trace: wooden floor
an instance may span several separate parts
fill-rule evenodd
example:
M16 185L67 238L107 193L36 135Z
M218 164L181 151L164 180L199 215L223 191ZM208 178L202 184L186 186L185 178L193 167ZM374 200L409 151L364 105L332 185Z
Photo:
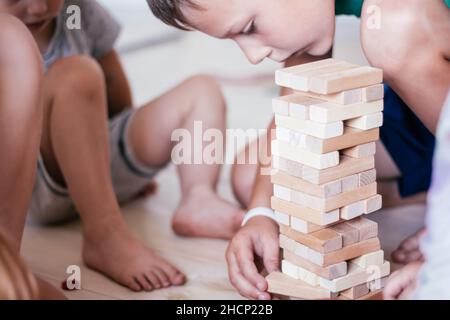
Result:
M150 198L137 201L127 206L123 210L127 222L132 230L142 241L179 267L187 274L188 282L185 286L166 289L148 293L134 293L84 266L80 257L81 249L80 223L78 222L58 227L27 226L22 252L25 258L37 274L59 288L66 276L65 272L69 265L79 265L82 270L82 290L74 292L64 292L71 299L176 299L241 299L228 283L224 254L227 243L223 241L204 239L186 239L175 236L170 229L170 218L175 205L178 192L176 172L173 167L162 172L158 178L159 188L157 194ZM422 222L424 208L419 206L389 210L385 210L370 217L379 222L383 248L389 253L406 236L419 228ZM230 199L231 194L226 180L221 180L220 192Z

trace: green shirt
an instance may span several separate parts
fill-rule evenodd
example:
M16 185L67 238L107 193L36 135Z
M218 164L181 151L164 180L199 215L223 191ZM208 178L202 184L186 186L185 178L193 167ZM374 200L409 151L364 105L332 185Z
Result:
M364 0L335 0L336 6L336 15L354 15L358 17L360 17ZM450 0L444 0L444 1L450 9Z

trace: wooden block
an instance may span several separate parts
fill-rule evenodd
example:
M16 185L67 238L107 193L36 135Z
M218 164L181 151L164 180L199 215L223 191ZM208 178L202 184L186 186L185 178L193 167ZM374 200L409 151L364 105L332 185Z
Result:
M346 222L346 223L355 228L359 230L359 241L364 241L378 236L378 224L375 222L371 220L362 217L355 219Z
M363 201L359 201L346 206L345 206L341 208L340 215L341 219L346 220L351 220L356 218L359 217L364 214L365 206L364 208L365 202Z
M277 294L303 299L331 299L333 295L327 290L318 286L313 287L300 280L296 280L284 275L280 272L276 272L269 274L266 278L268 285L268 292L273 294Z
M323 229L327 227L325 226L320 226L304 220L294 217L292 217L290 222L290 226L292 229L304 234L309 234Z
M288 143L292 146L296 147L305 148L307 147L306 143L306 139L307 135L296 131L281 127L282 126L277 126L276 131L276 136L277 140L280 140Z
M274 174L276 174L277 170L286 173L291 176L299 178L302 178L303 174L303 165L297 162L293 161L273 155L272 156L272 165L275 170Z
M343 291L339 294L349 299L354 300L358 299L366 295L370 292L368 285L365 283L363 283L361 284L346 290Z
M330 182L320 185L313 184L305 180L292 176L285 172L280 170L271 176L271 180L272 184L280 185L281 186L306 193L315 196L324 198L328 198L336 195L341 193L342 189L342 185L340 180Z
M291 201L291 193L292 193L290 189L276 184L275 183L273 189L274 187L273 195L278 198L289 202Z
M342 236L342 243L343 247L345 247L353 244L359 242L359 230L344 222L345 223L340 223L333 226L330 229L335 232Z
M348 269L348 274L342 277L333 280L329 280L321 278L320 281L320 285L328 290L332 292L338 292L343 291L355 286L362 284L366 284L371 281L372 274L363 269L358 266L353 264L349 264ZM379 266L379 276L383 277L387 276L390 272L390 266L388 262L387 262Z
M376 194L377 190L377 184L373 182L373 184L366 186L358 188L349 192L343 193L337 195L326 199L313 196L295 190L291 190L291 202L295 203L302 206L308 207L317 211L322 212L329 212L366 199ZM362 214L364 214L364 204L360 203Z
M348 105L345 106L328 102L317 104L312 104L310 107L310 111L309 118L313 121L321 123L330 123L352 119L375 113L379 113L383 111L384 107L384 103L383 99L378 101L358 104Z
M286 128L305 134L324 139L340 136L344 133L344 126L343 121L340 121L332 123L319 123L314 121L308 120L301 120L276 114L275 117L275 125Z
M289 215L278 212L275 211L275 215L276 221L280 224L286 225L289 226L290 224L290 217Z
M283 141L279 140L273 140L271 145L272 149L272 154L281 157L315 168L320 170L336 166L339 164L339 153L336 151L324 154L317 154L302 148L294 147Z
M273 210L290 215L292 217L296 217L303 220L322 226L326 226L339 221L339 210L335 210L328 212L322 212L303 206L274 197L271 197L271 206Z
M286 99L285 97L278 97L272 99L272 109L273 113L278 114L285 116L288 116L289 114L289 103Z
M311 92L304 93L312 98L314 98L319 99L338 104L344 105L355 104L363 102L362 99L362 88L358 88L356 89L355 89L344 91L334 94L326 95L318 94Z
M361 173L358 174L358 184L360 187L368 185L373 183L376 182L377 173L376 169L370 169L372 170L365 171Z
M325 66L333 65L342 62L335 59L326 59L314 62L290 67L278 70L275 73L275 80L276 84L283 87L290 88L291 86L291 76L294 74L317 69L321 68Z
M383 290L379 290L377 291L371 292L368 294L356 300L384 300L383 295Z
M368 283L368 285L370 292L376 292L383 289L386 285L388 281L388 276L384 277L383 278L374 280Z
M320 101L322 100L314 99L312 98L307 96L298 94L294 94L295 97L290 101L289 106L289 116L300 120L309 120L309 110L310 105L318 103L322 102Z
M343 178L341 181L341 188L343 193L352 191L358 188L359 186L359 178L357 174Z
M362 101L364 102L368 102L380 100L384 98L384 85L382 84L378 84L376 85L371 86L364 88L362 88Z
M373 156L359 159L354 159L350 157L345 156L341 156L339 165L335 167L329 169L323 170L317 170L317 169L305 166L302 167L302 178L312 183L317 184L322 184L336 180L358 173L369 170L375 167L375 161Z
M378 266L383 264L384 262L384 252L383 250L379 250L374 252L366 254L354 259L350 260L350 262L357 265L363 269L367 269L371 266Z
M281 263L281 267L282 273L294 279L300 279L298 269L298 267L290 262L286 260L282 260ZM314 284L317 285L318 283Z
M366 131L352 128L345 126L343 135L337 137L326 139L322 139L306 135L303 137L297 137L295 140L299 145L306 149L316 153L320 153L320 154L344 149L359 145L360 145L379 140L379 130L378 128ZM292 133L290 136L290 138L294 136Z
M382 208L382 196L380 195L376 195L372 197L369 197L371 198L365 200L364 204L365 208L365 214L369 214L379 210Z
M353 147L345 149L341 151L342 154L353 158L361 158L365 157L374 156L376 152L376 144L375 142L371 142L369 143L363 144Z
M287 236L281 233L280 232L279 239L279 244L280 248L288 250L293 252L295 249L295 241ZM280 227L280 228L284 229L287 228L282 225Z
M301 94L292 94L272 99L274 100L272 104L274 113L284 116L288 116L293 117L300 120L309 120L309 105L324 102L321 100L315 99L305 95Z
M296 231L291 228L284 226L280 226L280 234L292 241L297 242L320 253L327 253L338 250L342 248L342 236L332 230L328 229L324 229L310 234L304 234ZM290 242L283 238L283 243L280 242L280 247L289 251L294 252L296 247L295 243Z
M324 66L315 70L306 71L297 73L291 75L290 86L291 89L298 90L305 92L310 91L311 81L312 78L333 73L345 71L359 67L357 65L346 62L336 62L334 65Z
M368 130L381 127L383 124L383 120L384 120L382 112L374 113L375 114L365 115L357 118L345 121L345 126L346 126L362 130Z
M309 83L309 91L321 94L330 94L352 89L356 88L369 86L382 83L383 79L383 70L370 67L360 67L344 71L326 75L320 75L311 79Z
M321 277L326 279L331 280L341 277L347 274L347 262L343 262L333 265L326 267L321 267L314 264L305 259L298 256L288 250L283 249L283 255L284 259L299 267L301 267Z
M323 267L327 266L352 259L371 252L375 251L380 250L380 243L378 238L373 238L368 240L367 240L344 247L342 249L328 253L323 254L318 252L311 249L308 250L306 259L313 263Z

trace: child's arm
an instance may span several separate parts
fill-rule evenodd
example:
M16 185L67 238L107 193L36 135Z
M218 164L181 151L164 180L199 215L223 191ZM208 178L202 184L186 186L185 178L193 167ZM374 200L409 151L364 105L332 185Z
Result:
M132 99L130 87L124 70L122 66L118 55L116 51L112 50L101 58L98 61L102 68L104 73L107 89L108 104L109 116L111 117L119 113L125 109L132 107Z

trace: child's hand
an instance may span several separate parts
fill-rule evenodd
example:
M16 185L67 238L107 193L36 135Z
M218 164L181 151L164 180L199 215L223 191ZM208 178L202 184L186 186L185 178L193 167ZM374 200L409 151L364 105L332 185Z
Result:
M405 300L409 299L414 292L416 288L416 284L418 273L422 265L422 262L415 262L407 265L401 269L393 273L390 277L386 286L384 290L384 300Z
M229 277L232 284L238 291L243 296L250 299L261 300L270 300L271 296L267 292L268 286L267 282L263 276L259 273L254 260L259 257L262 258L264 266L269 273L279 270L279 229L277 224L269 218L261 216L257 216L249 220L247 224L238 231L229 244L226 255Z

